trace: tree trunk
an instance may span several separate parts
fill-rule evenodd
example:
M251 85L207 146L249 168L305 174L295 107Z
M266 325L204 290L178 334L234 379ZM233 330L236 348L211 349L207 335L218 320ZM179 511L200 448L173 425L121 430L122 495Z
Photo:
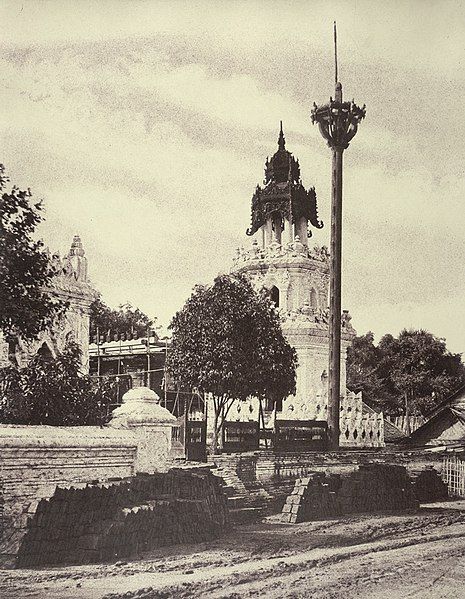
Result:
M220 428L218 423L219 419L219 407L215 401L214 410L214 414L213 431L211 451L213 455L217 455L219 453L218 448L218 440L219 428Z
M11 365L16 368L19 366L16 355L16 351L18 347L18 338L16 337L11 337L8 341L8 359Z
M409 393L407 390L404 395L405 403L405 418L404 431L408 437L409 434L410 436L410 410Z

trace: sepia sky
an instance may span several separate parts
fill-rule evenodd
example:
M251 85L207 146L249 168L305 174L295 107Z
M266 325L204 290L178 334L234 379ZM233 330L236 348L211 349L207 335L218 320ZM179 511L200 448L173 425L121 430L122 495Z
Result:
M331 154L309 117L313 102L324 103L333 92L332 20L338 20L339 70L345 96L367 106L367 116L350 148L345 152L343 306L351 311L357 332L398 333L403 327L421 327L447 339L449 349L465 353L465 2L458 0L310 1L110 1L58 0L50 2L0 0L1 43L0 62L0 161L6 165L12 181L44 199L47 220L39 232L51 249L66 252L75 233L80 233L87 254L92 282L111 306L128 301L167 324L197 282L209 283L217 273L229 269L236 246L250 244L244 233L250 222L250 200L256 184L262 182L265 157L275 152L280 118L283 122L287 147L300 161L304 185L315 185L324 226L309 243L328 244Z

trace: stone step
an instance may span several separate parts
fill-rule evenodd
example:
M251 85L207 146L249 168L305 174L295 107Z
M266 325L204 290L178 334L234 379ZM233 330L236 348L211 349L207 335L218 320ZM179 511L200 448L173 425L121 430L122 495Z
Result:
M230 519L237 524L244 524L249 523L256 522L260 520L267 515L265 511L260 507L244 507L237 509L230 509L229 512Z

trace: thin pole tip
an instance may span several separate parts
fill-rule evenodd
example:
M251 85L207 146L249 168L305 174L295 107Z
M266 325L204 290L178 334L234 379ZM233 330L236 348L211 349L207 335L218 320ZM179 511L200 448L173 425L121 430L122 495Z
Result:
M337 34L336 21L334 21L334 47L335 67L335 82L337 85L338 81L338 71L337 50Z

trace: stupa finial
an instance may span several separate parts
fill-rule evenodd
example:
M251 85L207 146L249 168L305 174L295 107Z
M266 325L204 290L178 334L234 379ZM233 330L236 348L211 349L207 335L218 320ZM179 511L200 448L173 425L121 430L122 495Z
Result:
M280 122L280 131L278 141L278 146L279 150L285 150L285 139L283 131L282 119Z

